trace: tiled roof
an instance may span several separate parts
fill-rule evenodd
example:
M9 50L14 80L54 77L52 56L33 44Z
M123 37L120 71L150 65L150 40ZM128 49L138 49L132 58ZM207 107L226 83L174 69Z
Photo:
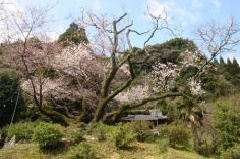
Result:
M168 117L163 115L159 116L149 115L142 115L138 114L140 115L129 115L125 117L122 117L121 120L124 121L129 121L133 120L138 121L136 120L150 121L159 120L164 119L162 120L168 119Z

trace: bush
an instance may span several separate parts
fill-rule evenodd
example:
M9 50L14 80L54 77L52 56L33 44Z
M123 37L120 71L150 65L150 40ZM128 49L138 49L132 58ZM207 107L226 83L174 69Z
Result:
M45 123L41 122L34 130L33 139L39 144L40 148L44 148L42 149L49 148L55 148L57 147L60 140L63 136L63 132L62 128L59 124Z
M220 157L222 159L240 159L240 145L236 145L238 146L235 146L222 153Z
M200 155L208 157L215 154L216 152L216 146L212 144L209 144L205 143L207 144L203 144L199 146L198 146L196 150L199 155L200 153Z
M147 140L148 134L146 132L142 131L138 131L136 137L137 141L140 142L145 142L146 138Z
M120 126L119 127L119 128L117 132L116 133L115 140L115 144L118 149L124 149L128 147L134 140L136 138L136 134L131 125L129 124L125 124Z
M172 125L168 125L165 131L165 132L169 139L169 146L173 147L180 146L188 146L189 144L190 134L189 136L190 132L186 128L184 125L176 124L170 124Z
M20 77L15 70L9 69L0 69L0 127L4 126L5 124L9 124L11 120L15 107L16 105L16 110L15 112L14 119L17 119L19 113L24 107L24 102L21 91L20 86Z
M215 114L215 126L218 132L219 145L219 149L225 150L229 148L230 148L236 144L240 143L240 106L236 104L231 101L224 101L226 102L218 103L217 106L217 111Z
M90 145L84 142L83 142L78 145L72 148L68 153L68 158L71 159L99 159L96 155L95 151L92 149Z
M7 135L6 127L2 128L4 129L0 129L0 149L4 146L5 142L5 139Z
M139 131L148 130L152 127L153 127L153 123L152 123L148 121L134 121L136 122L131 122L131 124L133 127L135 131Z
M93 135L97 137L98 141L103 142L101 141L106 141L108 139L113 140L111 139L115 139L116 134L118 131L118 126L114 126L108 125L101 123L95 123L91 125L91 135Z
M32 139L34 127L36 127L36 123L29 122L25 122L25 123L20 122L18 123L12 124L9 128L8 126L7 133L7 137L10 138L14 136L15 134L16 138L16 141L20 141L25 142Z
M70 132L68 132L68 136L67 137L71 139L69 140L71 140L73 144L79 144L80 142L85 141L85 138L83 136L84 133L79 129L75 130Z
M147 130L143 131L145 130L141 131L138 131L136 137L137 141L139 142L154 143L158 140L160 136L157 134L156 134L151 130L145 131Z
M106 141L107 137L107 130L103 124L102 124L98 126L97 129L97 138L99 142Z

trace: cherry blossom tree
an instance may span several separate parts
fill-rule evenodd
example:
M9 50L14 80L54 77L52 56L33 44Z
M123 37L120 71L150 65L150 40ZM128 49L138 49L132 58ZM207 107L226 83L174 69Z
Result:
M149 102L157 101L158 99L182 95L178 93L170 93L164 94L160 96L149 96L148 92L143 90L148 89L144 85L135 87L131 87L133 81L135 81L139 74L133 68L133 56L137 51L132 47L131 38L133 34L140 36L146 36L146 39L143 43L143 49L146 54L145 58L141 61L144 63L148 60L150 56L149 51L147 45L150 40L154 37L155 33L161 30L169 30L172 34L172 30L169 28L168 21L164 18L167 14L164 12L157 16L149 14L149 16L153 22L153 29L146 32L141 33L133 29L133 23L127 19L127 13L125 13L119 17L114 17L113 20L109 20L107 16L103 15L98 15L91 13L82 14L84 15L79 18L79 23L82 27L87 29L89 27L91 28L91 32L96 33L96 36L94 36L93 40L89 40L91 45L101 49L100 52L108 56L110 60L108 67L105 67L107 70L104 75L104 79L101 85L102 85L99 97L99 101L97 105L95 115L93 120L97 122L110 119L112 122L117 121L123 112L136 107L140 107ZM112 86L117 77L117 73L121 70L126 73L127 77L119 86ZM110 102L114 100L121 100L125 98L125 102L126 101L131 98L132 100L127 103L119 105L115 110L110 107ZM132 93L130 93L142 89L138 97Z
M48 8L44 9L38 8L31 8L26 10L19 10L13 13L6 12L6 17L4 20L4 29L6 30L5 35L1 36L5 39L5 44L8 48L9 56L10 59L5 58L5 61L11 65L14 59L19 62L15 67L22 72L24 76L26 81L22 85L26 93L30 95L33 99L34 104L36 105L41 113L55 120L60 121L63 125L68 125L67 118L62 114L47 107L44 98L46 97L46 93L52 89L56 88L60 82L56 85L52 85L52 81L47 77L50 69L50 63L53 53L59 49L53 44L45 41L38 40L38 38L42 39L45 35L43 32L43 29L48 22L47 14L49 10ZM51 88L47 86L51 85Z

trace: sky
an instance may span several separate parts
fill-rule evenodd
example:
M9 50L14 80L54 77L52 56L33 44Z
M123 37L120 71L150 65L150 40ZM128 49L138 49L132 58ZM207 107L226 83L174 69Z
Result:
M135 28L140 31L146 31L150 26L145 14L147 6L152 14L158 14L165 10L167 12L170 22L174 28L176 28L179 36L185 38L196 39L196 35L195 32L197 28L207 23L212 21L216 21L220 23L225 22L233 17L240 23L240 9L239 11L240 1L238 0L4 0L11 3L14 5L11 9L19 8L23 10L26 8L36 6L44 7L48 6L52 7L49 13L52 22L49 26L49 30L48 34L51 38L55 38L66 30L70 23L79 17L82 9L96 13L118 16L123 14L124 12L128 12L128 18L133 20ZM168 34L159 32L151 42L152 43L158 43L173 38ZM137 39L133 41L135 45L139 46L142 44L142 40ZM240 56L236 54L227 55L228 56L237 56L240 60Z

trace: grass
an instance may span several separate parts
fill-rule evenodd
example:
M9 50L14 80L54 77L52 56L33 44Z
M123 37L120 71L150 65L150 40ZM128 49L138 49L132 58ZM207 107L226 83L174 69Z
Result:
M165 153L164 151L164 153L160 151L160 146L159 146L155 144L143 143L139 143L135 142L132 147L131 147L127 150L117 150L113 144L114 143L104 142L93 142L91 143L90 143L97 152L100 158L105 159L206 159L206 158L195 153L190 151L171 149L173 148L167 148ZM3 159L66 159L66 152L68 151L63 151L56 153L48 153L40 151L38 146L35 144L19 144L11 148L1 149L0 152L0 158Z
M3 159L65 159L64 154L65 156L65 152L56 154L57 153L45 153L41 151L37 144L18 144L11 148L0 149L0 158Z

